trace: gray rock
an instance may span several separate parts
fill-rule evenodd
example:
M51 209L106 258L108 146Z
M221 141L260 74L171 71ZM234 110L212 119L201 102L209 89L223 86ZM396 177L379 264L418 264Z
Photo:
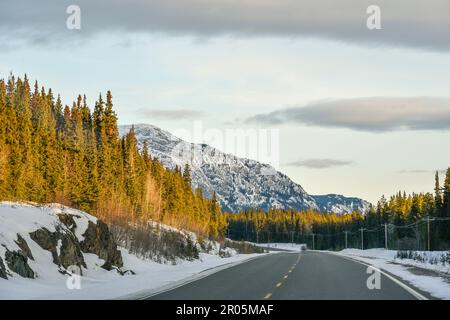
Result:
M132 270L125 270L123 271L119 269L116 269L116 270L119 274L123 276L130 275L136 275L136 273Z
M6 270L5 266L1 257L0 258L0 278L7 279L8 279L7 277Z
M22 237L20 234L17 234L17 239L15 242L19 247L24 255L26 255L29 259L34 260L34 258L30 249L26 241Z
M58 214L58 217L61 222L62 223L70 230L75 233L76 223L74 219L74 216L69 214Z
M34 271L29 267L28 263L28 259L26 255L19 251L6 251L5 256L5 260L7 264L9 269L14 272L25 278L29 278L33 279L35 276Z
M85 239L81 243L81 247L83 252L96 254L105 261L104 265L101 267L107 270L111 270L114 266L120 268L123 266L123 262L121 254L119 250L117 250L117 246L113 237L109 230L107 225L98 219L97 224L95 224L89 220L88 228L83 235Z
M59 264L65 268L66 268L72 265L76 265L80 267L83 266L86 268L86 265L81 250L80 244L77 238L73 234L67 233L63 234L59 234L62 241L62 244L60 250L59 260Z
M49 251L52 253L53 261L55 264L59 264L58 256L56 248L58 240L52 232L45 228L41 228L29 234L32 240L36 242L39 246L45 250Z
M56 264L65 268L74 265L81 267L86 267L85 261L81 251L80 243L72 232L64 230L58 230L52 233L47 228L42 228L30 233L31 239L44 249L52 253L53 261ZM57 246L60 239L62 243L58 254Z

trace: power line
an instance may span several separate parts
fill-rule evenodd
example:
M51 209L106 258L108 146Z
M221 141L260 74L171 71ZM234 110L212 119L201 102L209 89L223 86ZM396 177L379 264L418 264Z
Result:
M361 238L361 248L364 248L364 239L365 233L368 234L376 232L384 231L384 247L388 250L388 227L391 229L413 229L427 223L426 239L428 251L431 249L431 237L430 222L450 221L450 217L433 217L425 217L412 223L405 225L396 225L392 223L386 223L372 229L362 228L353 231L345 230L333 233L320 233L309 231L303 231L287 230L283 231L261 230L249 230L248 225L248 221L246 221L245 227L245 232L239 228L228 228L228 234L233 234L245 235L246 239L250 235L256 234L258 241L261 240L260 235L266 235L269 242L273 236L273 240L280 240L280 236L284 239L285 235L287 242L294 243L294 239L298 241L303 238L304 241L306 237L312 237L313 247L315 247L316 239L320 238L343 237L339 240L339 244L345 241L345 246L347 249L349 242L349 237L359 233ZM418 242L423 240L417 239Z

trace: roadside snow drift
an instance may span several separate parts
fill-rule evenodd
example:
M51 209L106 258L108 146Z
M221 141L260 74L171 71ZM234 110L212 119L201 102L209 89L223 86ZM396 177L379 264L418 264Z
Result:
M6 202L0 202L0 299L93 299L136 298L148 295L162 287L166 288L193 277L198 277L202 272L219 266L236 264L259 254L238 255L234 250L229 251L230 258L221 258L214 249L211 253L200 253L199 259L192 261L179 261L177 265L163 264L146 259L142 259L128 253L126 249L118 248L106 224L87 213L57 204L42 205Z
M450 299L450 265L445 261L440 261L442 257L447 255L447 252L437 251L433 252L419 251L415 253L423 257L428 257L427 261L419 261L411 259L405 259L399 258L397 250L371 249L366 250L352 249L346 249L337 253L369 264L373 266L384 270L394 275L439 299Z

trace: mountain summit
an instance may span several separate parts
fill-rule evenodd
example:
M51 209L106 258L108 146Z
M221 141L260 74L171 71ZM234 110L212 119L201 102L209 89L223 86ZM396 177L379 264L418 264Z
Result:
M259 208L266 210L272 207L283 209L312 209L324 212L332 211L338 214L343 214L358 210L364 212L368 210L370 205L367 201L357 198L349 198L339 195L330 195L316 196L310 195L298 184L294 182L286 175L277 171L271 166L251 159L241 158L231 154L227 154L205 144L196 144L187 142L155 126L146 124L138 124L133 126L140 146L147 141L151 155L160 159L164 166L172 169L176 166L183 167L186 163L190 163L193 188L201 188L206 196L211 197L215 190L223 211L236 212L248 208ZM119 126L120 135L123 135L131 129L131 125Z

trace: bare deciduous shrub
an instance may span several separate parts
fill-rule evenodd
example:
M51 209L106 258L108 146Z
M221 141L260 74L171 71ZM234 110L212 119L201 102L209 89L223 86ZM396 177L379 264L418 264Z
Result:
M432 253L414 251L410 250L398 250L397 253L396 258L401 259L408 259L423 263L427 263L432 265L436 265L440 263L444 266L449 265L450 265L450 252L445 253L438 256L431 254Z
M222 247L227 248L235 249L238 253L242 254L261 253L265 253L264 249L244 241L232 241L227 239L223 242Z
M129 250L129 252L144 259L149 259L161 263L169 262L175 265L178 259L191 260L199 259L199 251L189 235L181 232L169 230L147 223L133 223L117 219L113 221L109 221L110 229L114 236L117 243L121 246Z

